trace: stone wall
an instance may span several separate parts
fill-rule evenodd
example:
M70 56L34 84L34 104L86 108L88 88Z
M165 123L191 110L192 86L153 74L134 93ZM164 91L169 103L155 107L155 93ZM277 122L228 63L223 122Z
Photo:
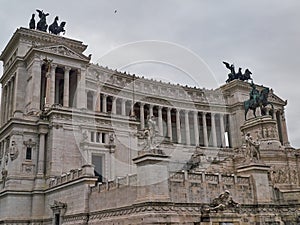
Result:
M217 197L225 190L229 190L234 200L242 204L248 204L253 202L253 193L251 181L249 176L242 176L219 174L195 173L180 172L170 174L169 182L171 199L172 202L202 203L210 203L213 199Z
M99 183L98 185L91 188L91 192L89 204L90 210L91 212L101 210L112 208L116 208L130 205L134 203L137 197L137 175L132 175L121 178L105 183Z

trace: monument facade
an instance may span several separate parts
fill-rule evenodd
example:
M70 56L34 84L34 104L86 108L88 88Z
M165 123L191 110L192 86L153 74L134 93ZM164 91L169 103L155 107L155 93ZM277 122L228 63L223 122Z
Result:
M35 29L32 22L31 29L21 28L17 29L0 56L3 65L0 125L0 223L5 225L38 224L56 225L69 224L110 224L136 224L243 225L300 224L300 206L299 177L300 171L299 150L290 147L285 118L286 102L276 95L272 89L249 82L251 71L238 75L232 72L225 84L212 90L170 84L149 79L93 64L90 57L83 53L88 46L79 41ZM245 113L246 105L250 109L255 106L256 117L250 113ZM259 102L260 93L266 95ZM269 101L265 106L264 99ZM41 16L47 15L41 11Z

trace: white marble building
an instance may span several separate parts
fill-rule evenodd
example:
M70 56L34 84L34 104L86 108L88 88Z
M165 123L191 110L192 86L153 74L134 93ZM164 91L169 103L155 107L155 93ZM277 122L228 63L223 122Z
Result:
M252 119L250 114L245 122L243 102L249 98L250 84L237 79L213 90L195 88L160 82L102 67L91 63L91 59L82 53L88 47L79 41L35 30L20 28L15 32L0 56L4 69L0 81L2 85L0 143L0 224L213 224L267 224L297 224L299 212L299 153L289 145L284 110L286 103L271 91L268 98L275 108L266 107L267 115ZM226 189L230 190L233 197L241 203L240 212L204 213L202 209ZM158 147L165 155L143 155L145 138L138 136L148 128L147 119L153 115L157 124ZM260 159L256 161L244 161L246 152L252 147L246 145L244 137L248 132L260 145ZM193 155L199 161L196 167L187 171L186 166ZM257 86L262 91L263 86Z

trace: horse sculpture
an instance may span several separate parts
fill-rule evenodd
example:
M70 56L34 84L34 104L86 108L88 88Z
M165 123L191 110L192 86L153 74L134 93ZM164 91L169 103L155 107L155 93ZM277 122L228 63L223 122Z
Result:
M65 34L64 26L65 26L66 22L61 22L60 26L59 24L58 26L58 22L57 22L59 18L57 17L59 16L56 16L54 21L49 27L49 33L56 34L57 36L60 32L64 32L63 34Z
M228 80L227 78L226 83L228 83L233 80L238 79L243 81L252 80L251 76L252 72L248 69L245 70L244 75L242 72L242 68L239 68L238 72L236 74L235 69L235 68L233 64L230 65L230 64L226 62L222 62L225 64L226 68L227 68L231 71L230 72L228 75Z
M43 31L46 32L48 26L46 22L46 17L50 14L48 13L44 13L43 10L37 10L39 9L35 10L39 13L39 17L40 19L38 23L37 24L37 30Z
M254 117L256 117L256 108L260 107L262 116L267 114L266 111L265 107L268 105L271 105L272 109L272 111L274 111L274 107L272 103L267 100L269 92L269 88L264 88L258 95L256 98L250 98L249 100L245 101L244 100L245 118L246 121L248 111L251 109L253 112ZM272 113L272 117L273 119L273 115Z

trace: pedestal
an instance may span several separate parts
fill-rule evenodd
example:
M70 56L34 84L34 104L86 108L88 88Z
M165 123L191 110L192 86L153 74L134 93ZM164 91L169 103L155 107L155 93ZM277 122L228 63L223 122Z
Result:
M151 152L144 152L140 155L132 160L137 166L137 197L136 202L162 201L169 201L170 199L168 181L168 170L169 156L162 154Z
M279 139L277 125L276 121L270 116L262 116L260 117L252 118L248 120L247 119L241 127L241 131L245 136L248 132L253 138L253 139L261 142L266 142L270 143L270 142L274 143L277 147L281 145Z
M250 164L238 167L237 170L238 175L247 175L252 177L253 183L254 201L255 204L264 203L270 203L271 201L271 195L269 182L268 177L268 172L270 168L270 166L268 166L262 163L252 163Z

